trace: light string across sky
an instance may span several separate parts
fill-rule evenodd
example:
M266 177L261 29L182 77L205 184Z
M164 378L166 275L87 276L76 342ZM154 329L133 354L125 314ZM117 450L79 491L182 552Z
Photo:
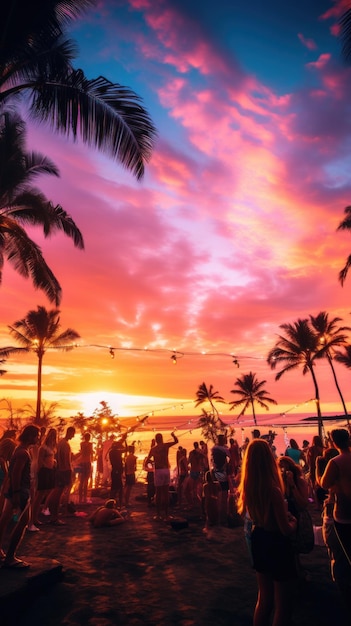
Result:
M124 352L129 351L156 353L165 354L163 353L171 354L170 358L173 364L177 364L177 361L185 356L203 356L207 357L216 356L230 357L234 365L239 368L240 367L239 358L244 359L256 359L261 360L265 357L244 356L238 357L233 352L229 353L200 351L202 352L188 351L181 351L176 349L158 348L120 347L115 347L111 345L106 346L97 344L89 344L85 346L81 346L77 343L77 347L93 347L107 349L112 359L115 357L115 352L120 351Z

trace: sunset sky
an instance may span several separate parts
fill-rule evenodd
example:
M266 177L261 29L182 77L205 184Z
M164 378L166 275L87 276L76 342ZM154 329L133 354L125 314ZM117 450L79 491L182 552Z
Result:
M311 377L295 370L277 381L265 360L280 331L279 325L326 311L351 326L351 274L342 288L337 276L351 250L351 233L336 232L346 206L351 203L351 69L343 64L337 26L340 15L351 3L330 0L283 2L279 0L218 0L215 4L196 0L102 0L69 32L80 48L74 67L81 67L90 79L102 75L131 88L141 97L158 130L156 146L141 183L109 157L55 135L46 126L28 127L28 148L42 151L60 168L60 179L42 176L37 184L55 204L61 204L72 216L84 235L85 252L74 249L72 242L60 235L45 241L38 230L30 232L62 285L61 328L73 327L82 338L73 352L49 352L44 357L43 402L58 402L58 414L69 416L83 410L88 416L103 399L122 417L148 413L201 414L193 402L200 383L212 384L229 403L236 378L253 370L277 403L270 413L315 411L313 404L302 404L315 396ZM0 345L13 344L7 327L39 305L53 308L44 295L5 265L1 288ZM32 354L8 359L0 397L9 399L17 406L36 403L36 356ZM343 411L326 361L316 365L322 411ZM340 383L351 410L350 370L336 364ZM171 359L173 349L185 354L174 366ZM108 346L115 347L115 359L110 356ZM232 354L241 367L234 366Z

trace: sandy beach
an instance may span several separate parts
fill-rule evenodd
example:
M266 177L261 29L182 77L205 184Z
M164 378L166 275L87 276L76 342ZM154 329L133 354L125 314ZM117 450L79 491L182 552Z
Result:
M91 626L135 625L159 626L163 625L204 626L212 623L218 626L247 626L251 625L256 596L256 578L249 561L242 527L219 527L215 537L209 542L204 533L200 507L187 511L171 508L172 516L187 518L188 527L176 531L171 525L153 520L154 508L147 508L144 484L138 483L131 501L130 518L125 524L114 528L92 529L87 514L104 500L94 496L92 504L77 507L77 513L64 518L66 525L59 527L43 525L38 533L27 532L19 553L30 562L32 556L59 560L63 567L64 578L45 591L33 594L28 606L16 606L17 613L13 623L18 625L69 626L85 624ZM343 612L337 590L330 577L329 564L325 547L316 545L312 553L301 558L308 580L299 583L294 595L292 624L302 626L317 624L321 626L350 624ZM311 510L316 524L320 523L319 513ZM7 575L5 570L0 570L0 579ZM15 575L22 576L26 574L18 571Z

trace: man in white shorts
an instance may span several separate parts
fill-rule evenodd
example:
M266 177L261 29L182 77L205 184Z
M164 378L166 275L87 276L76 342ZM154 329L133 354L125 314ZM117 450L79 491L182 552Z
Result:
M169 448L178 443L178 439L172 431L173 442L163 443L163 436L161 433L157 433L155 437L156 444L151 448L148 456L145 462L145 466L153 458L155 468L154 475L156 508L157 516L153 519L160 520L164 519L168 521L169 491L170 480L169 457Z

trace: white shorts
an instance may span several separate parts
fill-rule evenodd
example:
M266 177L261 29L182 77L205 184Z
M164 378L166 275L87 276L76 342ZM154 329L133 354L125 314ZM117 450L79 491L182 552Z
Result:
M170 485L170 470L168 469L155 469L154 476L154 483L155 487L168 486Z

